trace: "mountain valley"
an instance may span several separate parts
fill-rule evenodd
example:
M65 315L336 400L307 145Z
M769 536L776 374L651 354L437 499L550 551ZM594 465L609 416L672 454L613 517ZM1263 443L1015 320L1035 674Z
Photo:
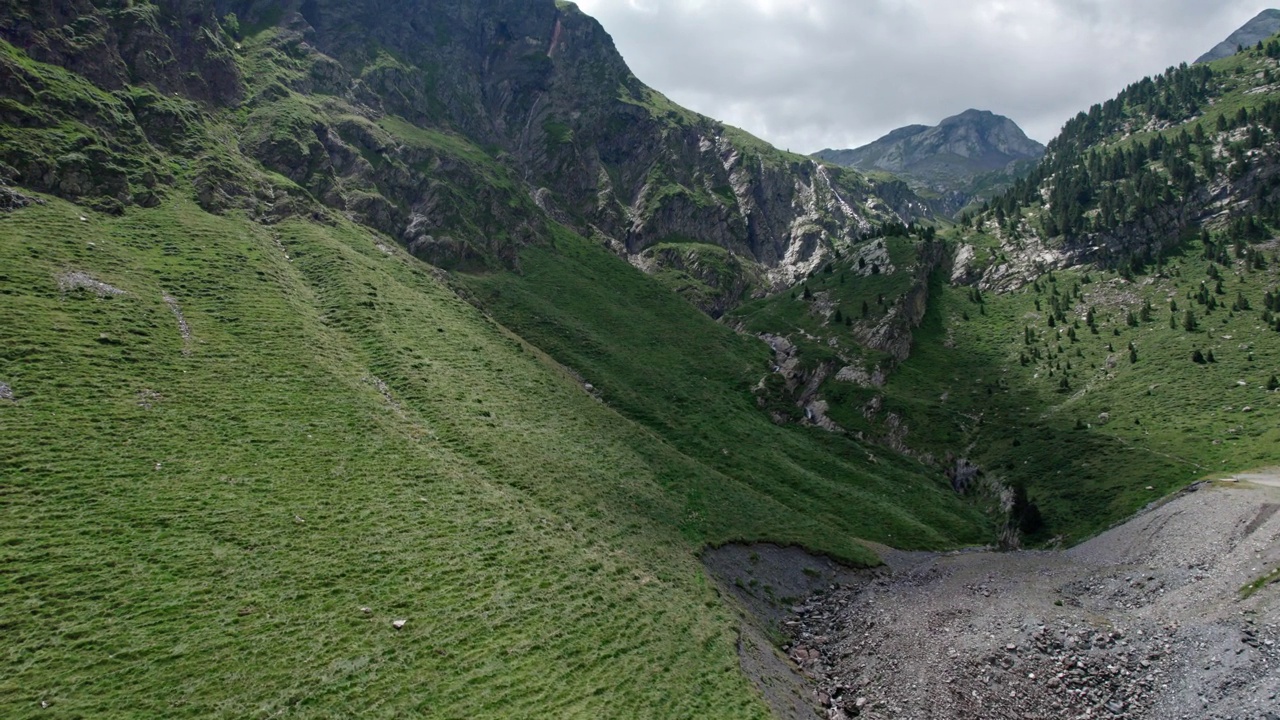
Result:
M977 111L895 133L862 150L797 155L676 104L634 77L603 27L568 1L160 0L52 3L10 0L0 8L0 469L4 717L414 716L433 717L981 717L1062 709L1131 718L1164 717L1177 702L1210 702L1204 717L1254 717L1274 694L1280 520L1269 485L1280 444L1280 38L1145 79L1070 121L1045 149L1005 118ZM1098 690L1106 665L1133 670L1144 661L1187 681L1123 696ZM1114 631L1073 675L1057 635L1091 638ZM986 637L976 607L999 592L1016 598ZM955 645L948 659L893 649L894 637ZM1169 611L1148 576L1166 588L1209 579ZM920 636L921 624L969 622L954 639ZM1174 642L1168 626L1211 605L1215 610ZM1230 538L1219 552L1200 552L1199 532ZM891 678L935 670L909 691Z

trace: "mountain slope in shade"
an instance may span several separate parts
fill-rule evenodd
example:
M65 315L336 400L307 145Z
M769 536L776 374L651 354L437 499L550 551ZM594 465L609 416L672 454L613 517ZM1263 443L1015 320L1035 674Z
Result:
M881 171L900 176L915 188L953 196L950 203L962 206L977 195L990 197L1008 185L999 176L1015 177L1020 166L1028 167L1044 155L1044 146L1030 138L1010 119L987 111L970 110L944 120L936 127L913 125L898 129L868 145L853 150L822 150L814 156L828 162L869 172Z
M1204 63L1234 55L1240 47L1248 47L1268 38L1280 31L1280 9L1268 9L1261 13L1207 53L1197 59L1196 63Z

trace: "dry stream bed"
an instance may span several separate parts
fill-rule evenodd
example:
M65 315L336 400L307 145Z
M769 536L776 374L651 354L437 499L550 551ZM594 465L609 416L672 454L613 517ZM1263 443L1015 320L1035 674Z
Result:
M724 591L743 606L742 663L780 717L885 720L1011 718L1075 718L1280 720L1280 582L1243 597L1241 588L1280 566L1280 475L1241 476L1240 482L1199 485L1083 544L1065 551L906 553L878 547L887 567L871 571L852 571L799 550L772 546L730 546L706 552L703 560Z

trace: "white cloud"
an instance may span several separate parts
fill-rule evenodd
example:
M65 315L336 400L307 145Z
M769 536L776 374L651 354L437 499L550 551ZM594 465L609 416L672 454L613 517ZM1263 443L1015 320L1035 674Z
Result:
M602 22L639 78L683 105L751 131L780 146L807 153L825 147L854 147L908 123L930 124L971 107L1008 114L1038 140L1048 141L1068 118L1092 104L1106 100L1128 84L1180 62L1194 60L1264 8L1266 0L579 0L579 6Z

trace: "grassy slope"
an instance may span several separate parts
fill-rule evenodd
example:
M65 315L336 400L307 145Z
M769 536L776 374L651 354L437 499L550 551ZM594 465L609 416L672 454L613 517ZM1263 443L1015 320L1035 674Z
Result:
M1198 241L1171 260L1164 275L1128 282L1112 273L1065 272L1016 293L984 296L982 304L971 301L969 288L951 288L941 276L934 277L928 314L916 334L911 358L894 372L886 389L870 389L830 379L821 392L831 404L829 416L848 431L884 435L883 416L870 422L862 410L873 397L883 396L884 412L903 416L910 428L907 445L940 457L949 452L968 456L1005 482L1027 485L1049 524L1041 539L1056 536L1078 541L1129 515L1143 505L1204 475L1275 463L1274 450L1280 438L1280 396L1265 390L1270 376L1280 368L1280 334L1261 323L1263 293L1280 288L1280 263L1264 271L1249 271L1242 260L1220 271L1227 281L1216 302L1227 304L1210 314L1186 296L1209 278ZM848 355L858 356L848 330L823 320L802 297L783 294L744 305L736 313L751 331L818 337L819 342L801 340L801 356L809 366L832 356L823 339L837 338ZM833 273L816 275L807 283L814 293L828 293L847 314L859 319L862 300L868 299L873 323L879 317L878 294L884 292L891 300L906 287L901 273L858 279L839 265ZM1082 297L1069 302L1068 323L1047 327L1051 293L1065 297L1078 284ZM1193 334L1181 329L1182 313L1191 306L1201 325ZM1154 307L1150 321L1128 326L1128 310L1139 316L1145 300ZM1199 366L1189 360L1194 349L1214 352L1216 363ZM1252 310L1229 313L1238 292L1246 297ZM1092 334L1084 321L1088 307L1095 307L1098 334ZM1178 302L1177 328L1169 328L1170 298ZM1042 358L1023 367L1019 359L1035 347ZM1138 363L1129 363L1128 343L1136 345ZM1032 345L1025 344L1024 326L1036 335ZM1064 369L1071 391L1059 392ZM1077 322L1076 343L1066 333ZM883 359L864 354L865 364Z
M750 390L771 362L762 343L733 335L605 251L558 229L556 247L527 249L524 273L464 278L496 313L528 338L522 340L457 298L423 265L359 228L292 221L265 228L234 214L214 217L189 204L189 177L207 163L225 170L228 193L266 181L298 198L302 189L235 154L236 127L284 135L314 115L342 119L348 108L287 96L258 115L191 116L181 161L132 133L113 153L163 164L175 177L164 205L111 217L58 201L0 216L0 381L13 387L17 403L0 400L0 590L5 637L0 716L43 715L42 702L69 716L352 715L619 717L753 717L765 711L736 666L733 623L694 559L702 545L740 539L799 543L857 564L876 561L857 537L922 548L981 542L991 537L986 519L922 468L815 431L775 427L755 405ZM473 167L471 178L508 191L502 168L467 143L388 118L378 131ZM265 50L248 58L257 87L300 71ZM109 298L58 286L59 275L81 270L126 292ZM529 341L542 346L602 388L604 405ZM185 342L165 294L178 302L193 335ZM71 85L54 100L75 106L82 87ZM17 131L7 140L25 148L30 138ZM67 73L23 60L41 73Z
M1185 295L1208 277L1196 243L1171 262L1166 276L1128 282L1111 273L1090 272L1090 284L1080 272L1056 273L1056 284L1042 279L1042 294L1031 288L1007 295L985 297L985 314L959 289L948 289L921 337L920 350L891 385L891 391L920 405L950 390L950 407L960 415L985 413L981 425L969 424L978 455L989 468L1027 487L1050 521L1049 532L1078 540L1126 516L1144 504L1209 473L1242 470L1274 462L1280 431L1280 395L1266 391L1266 383L1280 365L1280 333L1261 327L1263 292L1277 288L1277 264L1264 272L1247 272L1240 260L1224 284L1228 306L1241 291L1253 309L1233 314L1224 306L1210 314ZM1078 283L1083 296L1067 314L1069 323L1048 327L1049 296L1055 285L1063 295ZM1150 321L1128 326L1128 311L1140 316L1144 300L1154 306ZM1200 319L1196 333L1182 329L1182 313L1190 306ZM1218 363L1199 365L1190 361L1193 350L1213 351ZM1089 306L1095 307L1097 334L1090 332L1084 320ZM1037 346L1042 358L1023 367L1019 358ZM943 347L945 328L953 330L956 350ZM1176 328L1170 328L1170 298L1177 301ZM1025 344L1023 327L1030 327L1036 339ZM1133 342L1138 361L1130 364L1128 346ZM1064 370L1071 390L1059 392ZM1075 343L1066 335L1077 321Z
M55 202L0 217L0 377L14 388L18 402L0 404L0 472L3 502L0 624L7 639L0 702L5 717L35 716L44 700L66 716L348 715L669 717L758 716L764 711L737 670L732 624L708 587L687 540L674 531L687 511L666 489L687 460L586 395L559 370L440 286L415 260L381 253L367 233L291 222L271 231L233 218L214 218L182 203L107 219ZM128 292L105 300L81 290L60 293L55 277L66 270L83 270ZM175 317L160 298L168 292L179 301L194 335L186 357ZM409 619L400 633L390 628L392 618Z
M897 459L871 459L867 448L820 431L776 426L755 405L751 389L768 371L771 361L766 345L718 325L610 253L562 230L551 248L528 248L521 258L522 273L461 276L476 298L503 323L581 373L610 406L658 433L666 443L700 463L673 470L671 489L689 510L680 524L687 537L702 542L719 543L732 540L768 540L797 543L853 561L870 559L854 538L878 540L902 547L923 548L987 541L981 512L953 495L942 480L921 466Z

